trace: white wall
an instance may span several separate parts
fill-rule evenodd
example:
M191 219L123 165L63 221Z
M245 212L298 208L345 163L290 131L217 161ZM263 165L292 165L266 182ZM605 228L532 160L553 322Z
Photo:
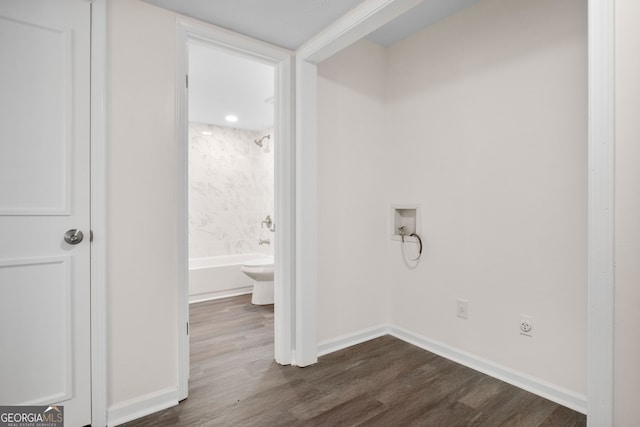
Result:
M317 290L318 312L318 338L320 342L386 323L388 310L385 295L386 279L379 269L386 261L384 256L387 240L387 211L385 203L388 165L384 135L384 96L386 72L385 49L365 39L353 45L318 66L318 286Z
M640 168L638 164L640 159L640 122L638 118L640 110L640 59L640 30L636 22L640 14L640 3L636 0L616 0L616 152L615 165L616 169L615 234L615 287L616 291L615 376L615 425L621 427L630 427L638 425L638 397L640 393L640 335L638 328L640 321Z
M409 273L395 255L397 245L392 245L392 276L405 278L395 289L392 322L403 328L575 392L586 394L587 206L587 74L586 1L580 0L517 2L506 0L485 0L389 49L388 140L393 140L402 163L396 163L391 177L392 200L416 202L423 206L423 234L429 250L418 270ZM519 336L520 314L534 316L534 337ZM456 318L456 297L469 300L469 320Z
M137 399L175 389L177 385L177 333L176 329L177 289L177 201L175 183L175 70L176 42L175 15L137 0L110 0L108 4L108 125L108 312L108 402L112 416L126 412L126 407Z
M390 324L579 395L586 395L587 203L587 77L586 1L580 0L517 2L506 0L485 0L387 49L387 79L372 65L384 62L383 52L362 42L320 65L319 92L319 314L320 337L327 340L374 325L383 318L371 313L373 289L384 286ZM416 270L407 269L401 257L399 243L388 238L389 205L396 203L417 203L422 205L422 231L427 251ZM534 338L519 335L520 313L534 316ZM469 321L456 318L456 298L469 299ZM383 104L371 92L381 94L387 86ZM384 121L384 139L378 138Z
M260 253L273 255L274 235L262 222L269 215L274 221L274 137L273 128L260 131L210 125L191 122L189 129L189 258L195 258ZM257 146L254 141L266 135L271 138L263 140L263 147ZM272 243L259 245L259 239L269 239Z

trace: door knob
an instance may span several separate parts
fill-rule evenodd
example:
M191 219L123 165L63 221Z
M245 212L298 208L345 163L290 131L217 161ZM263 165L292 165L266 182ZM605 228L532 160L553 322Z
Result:
M83 232L78 229L70 229L65 233L64 238L65 242L72 245L76 245L83 241Z

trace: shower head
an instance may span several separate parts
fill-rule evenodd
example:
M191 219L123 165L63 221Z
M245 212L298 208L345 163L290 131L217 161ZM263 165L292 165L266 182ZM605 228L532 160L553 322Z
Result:
M269 140L270 139L270 135L268 134L259 139L257 139L254 141L256 145L260 146L258 147L263 147L263 140L265 139Z

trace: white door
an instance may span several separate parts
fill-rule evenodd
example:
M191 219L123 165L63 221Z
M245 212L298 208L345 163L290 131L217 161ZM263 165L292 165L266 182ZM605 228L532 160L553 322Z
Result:
M90 170L90 1L84 0L0 0L0 405L60 405L64 407L65 425L69 427L91 424L90 365ZM64 242L65 231L75 229L84 233L84 239L74 244Z

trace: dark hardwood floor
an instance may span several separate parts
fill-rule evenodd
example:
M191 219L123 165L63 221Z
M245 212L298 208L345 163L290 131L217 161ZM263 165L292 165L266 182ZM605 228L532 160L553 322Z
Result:
M252 306L248 295L191 305L191 372L189 398L177 406L129 423L124 426L332 426L488 426L586 426L586 416L389 336L382 337L320 358L317 364L306 368L284 367L273 362L273 306Z

